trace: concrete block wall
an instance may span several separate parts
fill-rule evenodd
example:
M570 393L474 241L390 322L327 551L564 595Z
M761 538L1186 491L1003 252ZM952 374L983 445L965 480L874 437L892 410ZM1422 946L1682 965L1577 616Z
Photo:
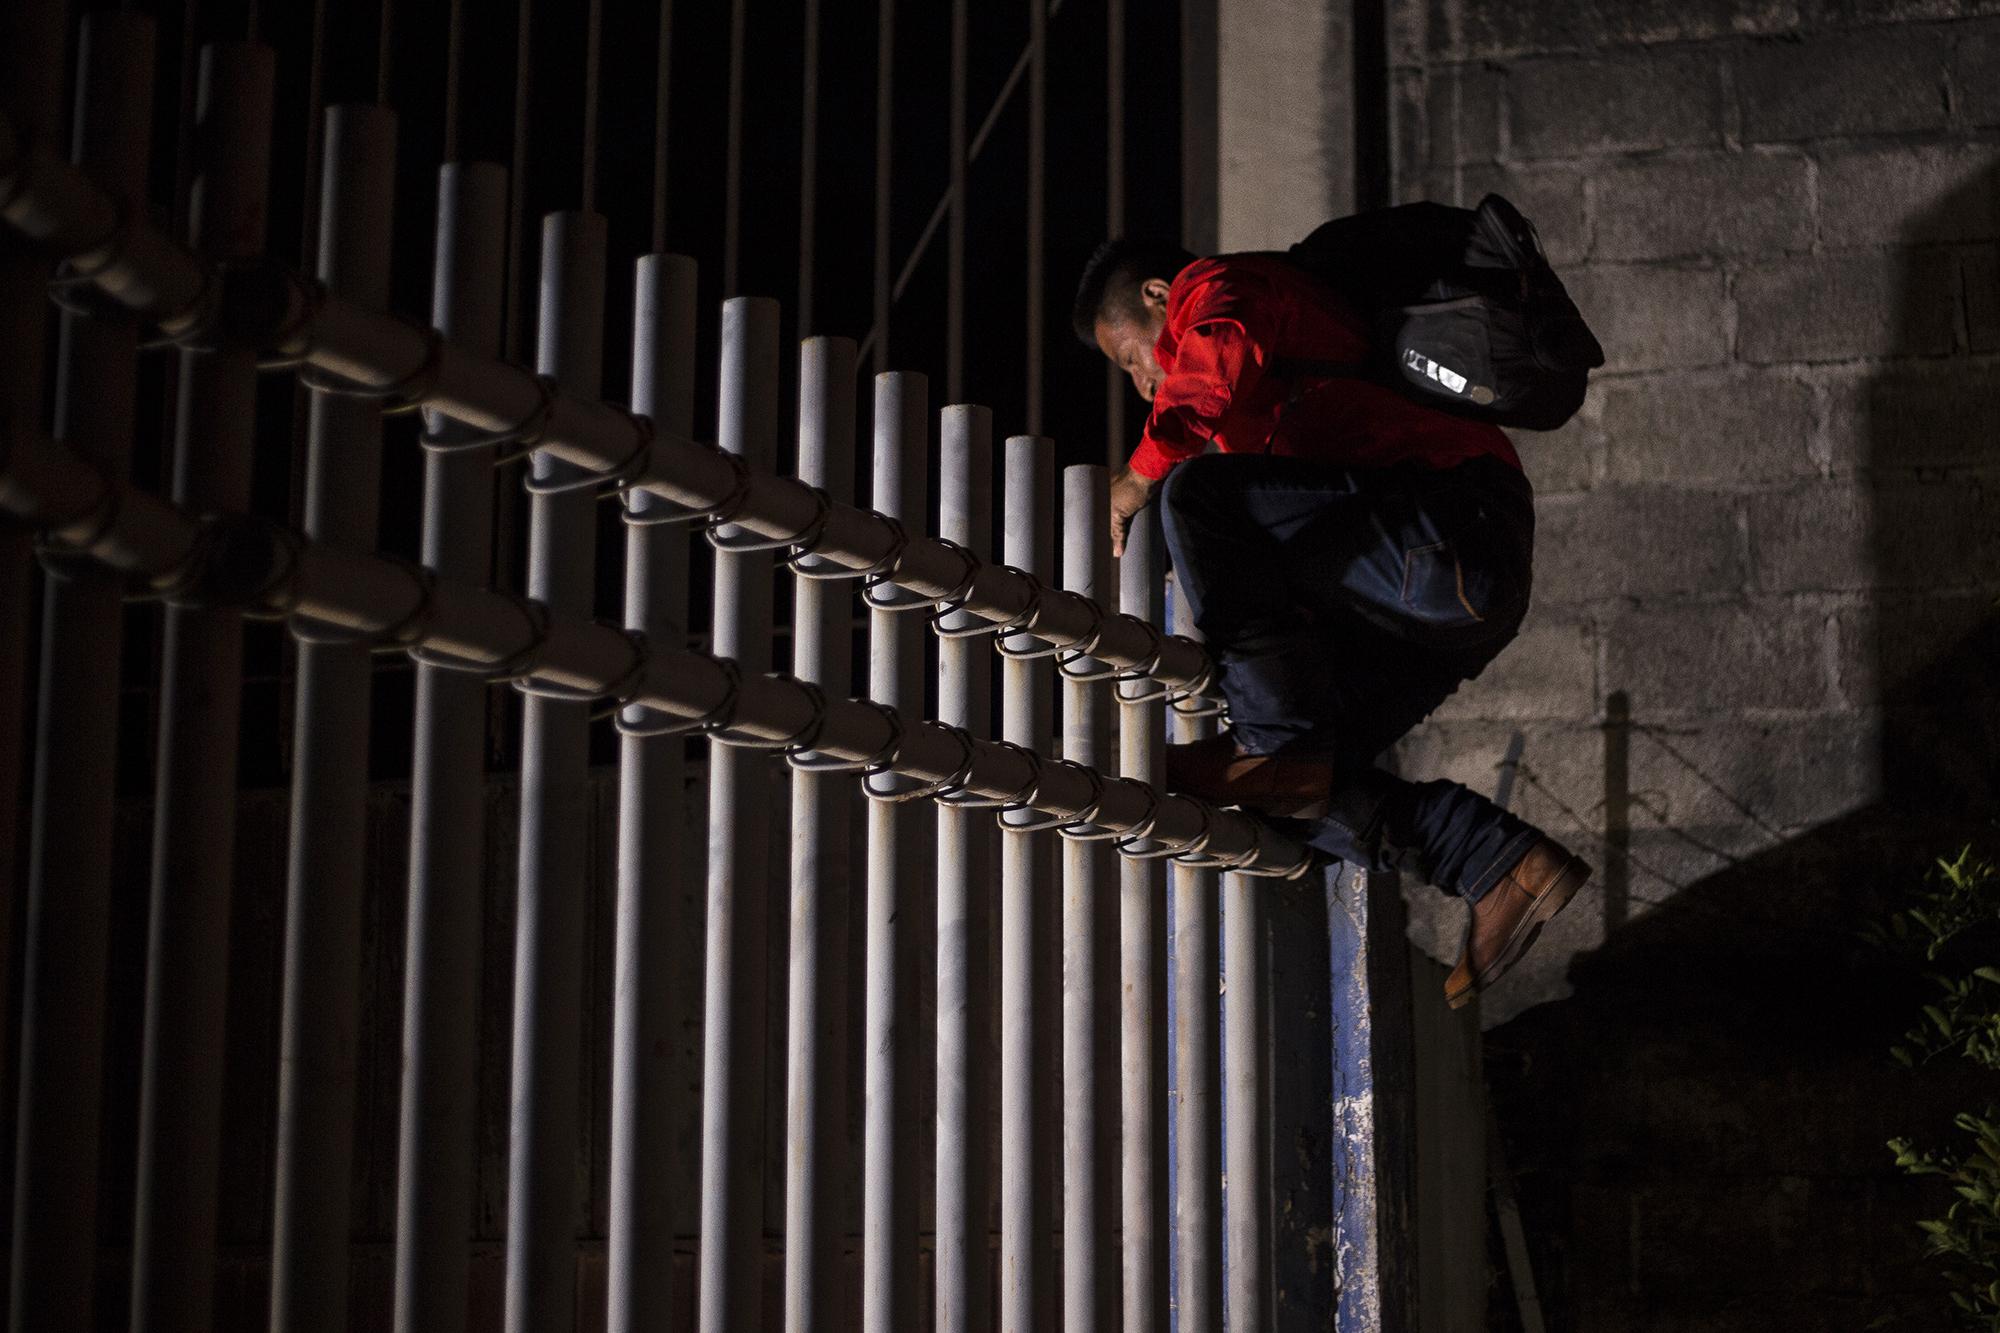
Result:
M1847 932L1938 852L2000 809L2000 634L2000 5L1986 0L1431 0L1390 7L1395 195L1471 204L1496 189L1527 212L1610 356L1579 419L1556 434L1516 436L1539 499L1536 603L1519 642L1400 747L1405 771L1494 789L1512 737L1523 736L1514 805L1602 868L1593 886L1484 1006L1494 1090L1513 1148L1550 1192L1523 1205L1540 1222L1557 1305L1576 1328L1856 1328L1922 1285L1907 1219L1921 1202L1881 1166L1889 1103L1919 1118L1924 1086L1880 1067L1881 1034L1901 1022L1908 994L1871 985ZM1464 909L1427 892L1412 900L1413 936L1438 957L1456 954ZM1739 1152L1667 1151L1665 1129L1727 1113Z

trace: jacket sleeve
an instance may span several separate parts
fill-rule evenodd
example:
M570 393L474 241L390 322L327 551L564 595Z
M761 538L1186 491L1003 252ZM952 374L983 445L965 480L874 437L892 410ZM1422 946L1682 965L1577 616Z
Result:
M1273 333L1269 305L1252 286L1219 274L1201 281L1179 306L1171 323L1178 336L1173 368L1158 388L1142 439L1130 458L1131 469L1151 479L1162 479L1177 463L1204 451L1238 398L1249 395L1261 379L1272 355Z

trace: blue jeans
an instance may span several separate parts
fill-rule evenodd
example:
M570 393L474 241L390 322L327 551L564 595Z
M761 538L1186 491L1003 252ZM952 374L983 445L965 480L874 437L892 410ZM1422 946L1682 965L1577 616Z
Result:
M1518 470L1488 458L1441 470L1415 466L1349 470L1292 457L1212 454L1182 462L1168 477L1162 495L1163 523L1181 594L1220 667L1219 683L1239 745L1253 754L1297 753L1328 757L1336 772L1329 813L1319 820L1273 820L1330 855L1379 870L1407 869L1475 903L1540 836L1540 831L1456 782L1411 783L1376 767L1377 757L1495 657L1514 637L1529 601L1534 525L1531 487Z

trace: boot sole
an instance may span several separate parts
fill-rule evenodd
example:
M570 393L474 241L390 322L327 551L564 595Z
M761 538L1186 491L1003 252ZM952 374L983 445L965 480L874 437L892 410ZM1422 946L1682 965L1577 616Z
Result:
M1466 989L1446 996L1448 1006L1455 1010L1464 1007L1473 997L1493 984L1522 957L1536 941L1544 926L1566 907L1591 876L1591 867L1573 854L1551 884L1521 921L1503 949Z

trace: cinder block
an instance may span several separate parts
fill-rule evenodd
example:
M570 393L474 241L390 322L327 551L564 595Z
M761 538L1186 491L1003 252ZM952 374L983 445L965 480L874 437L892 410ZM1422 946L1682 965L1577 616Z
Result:
M1978 483L1877 476L1840 478L1751 497L1747 507L1754 586L1761 590L1791 592L1906 587L1934 589L1984 587L2000 579L2000 506Z
M1621 0L1617 3L1587 3L1576 0L1554 0L1549 3L1453 5L1450 22L1432 21L1429 28L1434 56L1452 59L1492 58L1582 50L1597 51L1611 46L1697 40L1733 35L1784 32L1798 27L1802 7L1793 0Z
M1497 193L1508 199L1535 223L1548 259L1558 267L1579 263L1588 252L1589 244L1584 201L1584 175L1579 171L1563 168L1504 168L1488 165L1468 165L1453 177L1456 187L1450 200L1464 207L1474 207L1486 193Z
M1724 126L1720 60L1707 48L1697 48L1611 60L1563 59L1525 61L1511 69L1511 154L1520 158L1561 158L1677 147L1719 146Z
M1437 718L1503 720L1539 719L1576 720L1592 716L1596 706L1594 634L1588 622L1572 615L1535 611L1523 625L1520 635L1474 680L1467 682L1432 715Z
M1733 62L1745 141L1781 141L1942 129L1947 120L1944 77L1949 55L1946 33L1938 28L1917 28L1807 37L1804 41L1755 42L1739 50Z
M1753 364L1847 360L1862 357L1950 353L1956 340L1958 265L1949 252L1919 251L1830 255L1767 262L1747 268L1737 277L1738 358Z
M2000 264L1994 246L1988 245L1960 254L1959 280L1969 347L1972 352L2000 351Z
M1985 21L1957 28L1953 57L1953 96L1962 119L1968 124L1976 126L2000 125L2000 23Z
M1635 714L1654 716L1760 710L1819 710L1827 705L1827 617L1817 606L1780 597L1733 603L1643 607L1601 625L1606 646L1605 687L1628 691Z
M1866 588L1876 583L1877 575L1870 542L1871 500L1867 487L1853 478L1839 478L1753 496L1746 503L1754 587L1771 592L1833 591Z
M1594 178L1595 257L1605 260L1683 259L1716 256L1764 256L1805 250L1811 242L1811 209L1806 160L1796 155L1771 153L1728 153L1686 159L1650 160L1621 165Z
M1818 474L1818 465L1811 453L1815 423L1811 386L1771 373L1671 375L1610 382L1602 387L1602 418L1607 480L1614 483L1724 485L1795 479Z
M1547 607L1615 598L1714 597L1736 594L1743 586L1744 566L1737 517L1730 497L1710 493L1651 488L1605 488L1577 496L1557 497L1538 503L1536 599Z
M1608 372L1693 368L1720 365L1729 359L1729 334L1725 275L1719 269L1672 266L1591 266L1566 269L1562 275L1566 287L1604 346Z
M1497 160L1501 153L1502 90L1508 76L1500 70L1486 64L1464 64L1431 69L1426 103L1432 167Z
M2000 12L2000 0L1815 0L1815 10L1825 23L1844 25L1864 25L1921 20L1953 20Z
M2000 237L2000 145L1979 145L1840 150L1821 153L1818 184L1821 241L1830 248L1986 240Z
M1829 384L1828 441L1829 465L1838 470L1861 468L1881 470L1967 466L1996 461L1996 440L2000 440L2000 380L1984 367L1949 361L1934 365L1904 367L1834 380Z

